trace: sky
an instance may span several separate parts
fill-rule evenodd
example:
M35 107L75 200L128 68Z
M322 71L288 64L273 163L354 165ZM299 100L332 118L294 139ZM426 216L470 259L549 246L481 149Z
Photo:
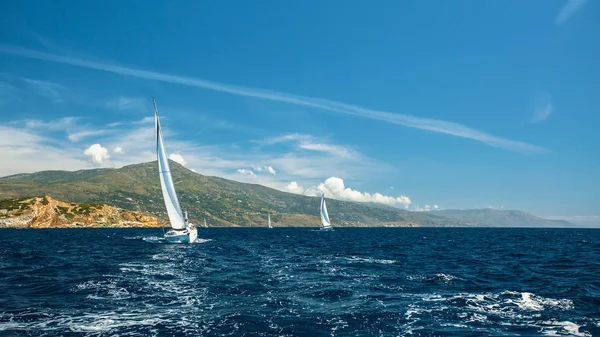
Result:
M170 158L199 173L263 185L294 193L313 195L323 192L328 198L381 203L414 211L484 208L515 209L554 219L564 219L583 225L600 225L600 133L596 131L600 121L600 3L586 0L471 1L231 1L168 2L164 1L105 1L101 3L60 0L52 2L29 1L7 2L0 13L0 152L0 176L53 169L72 170L99 167L116 167L155 160L152 97L156 98Z

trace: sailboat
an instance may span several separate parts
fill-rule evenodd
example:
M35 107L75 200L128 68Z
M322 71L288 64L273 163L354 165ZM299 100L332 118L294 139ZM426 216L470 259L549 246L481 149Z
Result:
M187 211L183 214L179 203L172 178L167 155L164 144L156 103L153 97L155 117L155 128L157 147L158 169L162 192L170 223L171 229L164 234L165 240L174 243L194 243L197 239L197 227L193 224L188 222Z
M207 221L206 220L206 216L204 219L204 225L202 225L206 228L208 228Z
M268 228L271 228L269 229L273 228L272 224L271 223L270 214L268 214Z
M324 194L322 194L320 210L321 224L321 230L333 230L328 214L328 213L324 196Z

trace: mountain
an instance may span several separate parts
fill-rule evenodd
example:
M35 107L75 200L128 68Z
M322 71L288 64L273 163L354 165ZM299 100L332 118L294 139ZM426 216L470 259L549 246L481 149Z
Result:
M442 210L437 212L441 215L453 219L462 223L467 226L488 227L571 227L574 225L567 221L561 220L549 220L541 218L535 216L521 211L509 210L500 210L488 208L488 209L453 210Z
M180 201L181 206L188 209L190 220L201 224L205 215L210 226L266 226L267 214L271 213L271 218L274 226L315 226L320 223L319 216L319 198L287 193L256 184L247 184L216 177L203 176L187 169L176 162L170 161L171 170ZM150 162L126 166L118 169L97 169L73 171L45 171L29 174L19 174L0 178L0 199L49 195L56 199L85 203L104 203L125 209L146 212L165 219L166 215L157 172L157 162ZM380 204L360 203L328 199L328 210L334 226L364 226L375 225L398 226L462 226L483 223L472 219L467 215L460 217L460 213L426 212L412 212ZM522 212L526 216L528 225L538 219L541 227L548 221Z
M98 227L158 227L165 224L159 224L158 218L137 212L124 210L107 205L95 203L73 203L56 200L48 196L17 199L5 199L0 202L0 228L75 228Z

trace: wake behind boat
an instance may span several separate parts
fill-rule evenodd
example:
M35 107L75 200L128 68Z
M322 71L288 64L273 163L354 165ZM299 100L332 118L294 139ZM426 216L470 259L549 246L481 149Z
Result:
M155 127L157 146L158 169L163 197L167 211L170 223L172 229L164 234L165 240L174 243L193 243L198 239L196 226L188 221L187 214L183 215L177 196L173 182L169 165L168 158L165 148L156 103L153 97L155 117Z
M333 228L330 221L327 209L325 199L323 193L321 200L320 212L321 222L321 230L324 231L328 231L333 230Z

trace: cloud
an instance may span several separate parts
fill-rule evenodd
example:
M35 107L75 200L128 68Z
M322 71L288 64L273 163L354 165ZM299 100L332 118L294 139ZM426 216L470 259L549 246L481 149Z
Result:
M65 117L57 120L53 120L49 122L38 120L25 120L25 127L29 129L44 129L56 131L59 130L66 130L71 127L73 127L75 122L77 118L73 117Z
M300 148L313 151L318 151L327 153L338 156L345 157L350 157L350 151L344 147L327 144L319 143L315 143L308 141L304 141L299 144Z
M260 166L252 165L252 170L255 172L260 173L264 171L274 175L276 175L276 173L275 169L271 166L266 166L262 167Z
M311 187L307 189L302 188L297 182L292 182L286 186L284 190L292 193L316 196L322 193L327 197L336 199L359 202L368 202L379 203L389 205L402 205L406 208L408 208L412 202L409 197L405 196L394 197L383 195L379 193L370 194L370 193L357 191L345 186L344 180L337 177L330 177L323 182L316 186Z
M94 144L87 148L84 152L84 154L90 157L91 157L92 161L97 164L102 164L102 162L110 158L110 156L108 152L108 149L103 147L99 144Z
M292 193L299 194L304 194L304 189L296 182L292 182L285 187L285 191Z
M24 121L24 124L27 129L34 129L39 132L54 131L63 131L67 133L67 138L72 142L77 142L87 137L101 135L108 133L110 132L106 130L89 130L89 125L77 125L76 121L80 118L72 117L65 117L60 119L47 122L48 121L36 120L28 120ZM76 130L78 131L71 131Z
M39 80L24 78L23 80L39 95L47 98L51 100L56 103L62 103L63 101L62 94L68 89L60 84L58 84L51 82Z
M88 167L89 164L84 159L83 155L73 155L79 153L80 149L69 147L69 144L65 144L57 143L55 140L44 137L35 133L35 130L25 129L21 129L0 125L0 158L8 158L11 160L4 160L0 166L0 176L4 176L19 173L29 173L44 170L78 169Z
M423 206L425 207L421 207L417 205L415 205L411 207L411 210L417 212L426 212L438 210L440 209L438 205L432 205L434 206L428 205Z
M268 145L281 143L294 142L297 149L319 152L339 157L344 157L349 158L356 155L355 151L341 145L331 144L319 139L311 135L305 134L289 134L281 136L274 137L261 141L257 142Z
M208 81L201 79L156 72L97 62L41 52L24 48L0 44L0 52L7 54L65 64L103 71L127 76L201 88L243 96L304 106L328 111L346 115L383 121L389 123L475 140L494 147L524 153L534 153L547 152L544 148L523 142L498 137L457 123L440 120L418 117L402 114L375 110L345 103L259 89L254 89Z
M106 107L117 110L125 110L138 109L143 108L143 104L141 100L137 98L123 97L119 97L119 98L107 101L106 103Z
M184 166L185 166L187 162L186 161L181 154L173 153L168 156L169 159L174 161Z
M275 175L277 174L275 170L272 166L266 166L262 167L260 166L252 165L252 169L238 169L237 172L241 174L253 177L257 177L256 173L260 173L265 172Z
M562 24L569 20L573 15L583 8L587 1L588 0L567 0L564 6L562 7L557 16L555 22L558 25Z
M251 170L245 169L238 169L237 172L243 175L251 176L252 177L256 177L255 173Z
M529 123L539 123L547 119L551 114L553 110L552 102L550 94L546 92L540 92L535 95L534 100L533 106L534 112L532 117Z
M106 131L104 130L89 130L87 131L83 131L71 133L68 133L68 134L67 138L71 141L73 142L77 142L85 138L92 136L100 135L106 133Z
M114 148L113 151L115 153L119 154L123 154L124 152L124 150L120 147L118 146Z
M272 166L267 166L266 165L265 170L268 172L273 175L276 175L276 171L274 170Z

